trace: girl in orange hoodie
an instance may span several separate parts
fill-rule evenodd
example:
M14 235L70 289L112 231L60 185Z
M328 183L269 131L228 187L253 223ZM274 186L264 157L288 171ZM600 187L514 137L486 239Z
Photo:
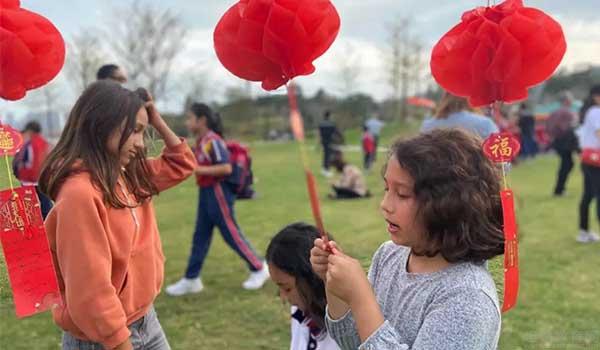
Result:
M152 305L162 286L164 259L152 201L153 196L179 183L192 174L195 166L195 159L188 145L175 135L157 111L150 96L130 91L113 82L101 81L93 84L85 90L74 106L59 142L49 156L41 174L40 189L54 200L55 204L46 221L46 228L58 276L61 291L65 304L53 310L54 321L64 330L62 349L170 349ZM158 158L147 158L144 143L144 131L151 125L163 139L166 147Z

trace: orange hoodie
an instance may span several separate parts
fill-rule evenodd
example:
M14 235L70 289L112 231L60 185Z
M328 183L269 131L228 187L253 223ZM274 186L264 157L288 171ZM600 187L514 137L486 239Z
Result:
M164 259L153 205L150 200L135 208L116 209L105 204L101 193L92 184L89 173L83 172L68 178L59 190L54 208L50 212L45 224L65 306L53 310L54 321L63 329L78 338L101 343L111 350L131 337L128 325L144 316L160 291L163 280ZM165 149L159 158L146 160L154 184L162 191L179 183L190 175L196 166L195 157L187 144L183 142L177 146ZM127 198L134 204L135 197L127 192L124 186L118 186L119 194L127 194Z

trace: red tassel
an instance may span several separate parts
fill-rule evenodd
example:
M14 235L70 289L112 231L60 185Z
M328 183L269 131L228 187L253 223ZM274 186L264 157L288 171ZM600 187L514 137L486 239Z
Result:
M518 253L517 229L514 206L514 195L512 190L503 190L501 194L503 213L505 243L504 266L505 285L504 286L504 298L502 312L506 312L515 306L518 297L519 281Z

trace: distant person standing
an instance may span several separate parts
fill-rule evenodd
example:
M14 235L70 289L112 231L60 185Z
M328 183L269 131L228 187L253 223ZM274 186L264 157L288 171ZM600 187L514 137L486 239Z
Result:
M591 231L589 225L589 209L593 200L596 199L596 215L597 221L600 225L600 85L594 85L591 90L589 97L581 111L581 115L584 122L581 128L582 170L584 178L583 195L580 203L579 214L579 221L580 231L577 241L581 243L589 243L598 242L600 238L597 234Z
M572 95L568 92L563 92L560 97L561 107L550 115L546 126L547 132L551 140L551 147L556 151L560 158L560 165L557 176L557 180L554 192L555 197L563 195L568 177L574 165L573 158L573 152L579 151L579 144L577 136L575 133L575 127L577 123L577 116L571 110L573 99Z
M364 160L364 168L367 172L370 170L373 162L376 149L375 148L375 139L373 135L369 131L367 126L364 126L363 130L362 141L362 145Z
M337 136L341 135L335 123L331 119L331 111L325 111L323 119L319 124L319 135L321 144L323 149L323 153L322 174L328 178L334 175L329 171L333 147L335 140Z
M435 129L458 128L479 136L483 141L493 133L498 132L498 128L494 122L489 118L485 116L473 113L470 109L467 99L450 94L446 92L438 105L439 106L433 118L428 118L423 121L420 132L425 133Z
M538 151L538 147L537 143L535 139L535 117L530 107L527 103L522 103L519 110L519 114L518 125L520 129L521 135L521 143L522 147L521 152L521 157L524 158L535 157Z
M99 68L97 75L97 80L112 80L121 84L127 83L128 79L123 69L115 64L106 64Z
M41 134L42 130L40 125L37 121L32 121L27 123L22 132L25 141L24 145L17 154L14 160L13 165L14 172L16 176L24 186L35 186L39 198L42 216L45 219L52 206L51 200L44 194L39 191L38 186L38 181L43 163L49 152L49 144Z
M385 123L380 120L377 115L373 115L372 117L365 122L365 124L369 132L374 138L374 152L371 161L372 164L376 161L377 153L381 131Z

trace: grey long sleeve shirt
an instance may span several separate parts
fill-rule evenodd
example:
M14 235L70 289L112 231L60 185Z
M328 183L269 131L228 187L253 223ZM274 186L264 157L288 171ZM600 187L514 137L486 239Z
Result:
M375 253L369 273L369 280L374 290L385 319L384 324L369 337L365 342L361 343L352 314L349 312L338 320L332 320L327 311L326 324L330 336L340 345L341 349L379 350L493 350L497 348L500 333L501 317L496 288L493 280L483 264L465 263L457 263L439 272L424 274L408 273L406 269L410 248L396 245L392 242L386 242Z

